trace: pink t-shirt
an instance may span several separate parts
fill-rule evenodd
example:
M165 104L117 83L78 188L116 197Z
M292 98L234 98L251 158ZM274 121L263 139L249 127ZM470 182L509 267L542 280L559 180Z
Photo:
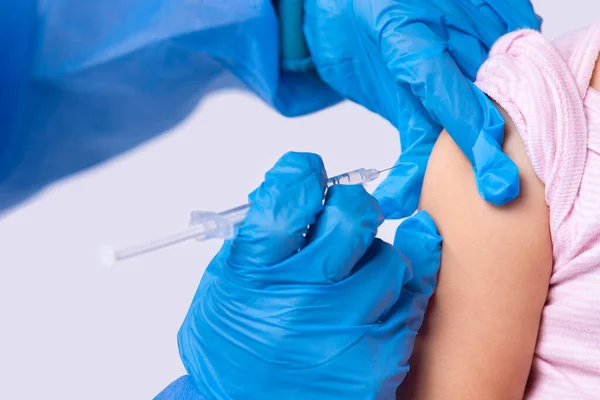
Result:
M550 42L539 33L528 30L518 31L504 36L492 48L489 59L478 72L477 85L507 111L519 131L536 174L545 183L545 198L549 207L554 263L547 302L544 308L539 336L526 396L527 399L600 399L600 93L588 86L600 51L600 24L592 27L576 31Z

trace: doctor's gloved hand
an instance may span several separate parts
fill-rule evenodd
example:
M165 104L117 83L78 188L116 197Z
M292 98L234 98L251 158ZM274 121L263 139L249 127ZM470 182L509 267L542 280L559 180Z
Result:
M375 193L387 218L396 218L410 215L417 207L426 166L432 147L444 126L472 164L479 192L485 200L496 205L501 205L515 198L519 191L518 168L502 151L504 128L503 118L491 102L473 83L477 72L495 41L506 33L519 28L539 29L541 21L536 15L529 0L304 0L304 34L314 64L321 79L342 95L383 116L399 129L402 151L399 161L401 167L394 169Z
M207 268L178 336L181 358L197 389L208 399L391 399L408 370L407 363L429 299L435 288L440 259L441 241L433 222L427 214L421 212L398 227L394 247L374 237L384 218L377 201L360 186L333 186L324 198L327 176L320 157L313 154L288 153L267 173L264 183L250 195L252 207L236 238L226 243Z

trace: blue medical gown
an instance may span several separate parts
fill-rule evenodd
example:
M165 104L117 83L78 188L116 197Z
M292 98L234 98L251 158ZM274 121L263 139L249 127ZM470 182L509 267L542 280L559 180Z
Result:
M279 36L277 19L270 0L112 0L92 1L70 0L0 0L0 212L29 197L51 182L97 164L136 146L179 123L196 107L203 96L220 87L242 84L284 115L293 116L312 112L338 102L339 97L319 80L316 74L281 72L279 66ZM219 135L217 131L199 132L200 135Z

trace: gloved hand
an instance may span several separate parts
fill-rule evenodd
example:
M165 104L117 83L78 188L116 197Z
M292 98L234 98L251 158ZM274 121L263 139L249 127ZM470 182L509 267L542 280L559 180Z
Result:
M387 218L395 218L410 215L417 207L426 165L433 145L444 126L472 164L480 193L484 199L498 206L515 198L519 191L518 168L502 151L504 122L500 114L487 97L472 83L491 46L501 35L519 28L539 29L541 21L535 14L530 1L525 0L304 0L304 33L315 66L321 78L342 95L383 116L399 129L403 153L398 162L402 166L393 170L375 193Z
M266 175L266 180L249 198L253 204L245 222L234 240L225 244L206 270L178 337L180 352L184 365L200 392L209 399L391 399L407 371L407 362L428 301L436 285L442 243L433 222L425 212L403 223L397 231L394 247L374 237L383 218L378 202L360 186L336 186L329 189L323 203L327 177L321 159L313 154L288 153Z

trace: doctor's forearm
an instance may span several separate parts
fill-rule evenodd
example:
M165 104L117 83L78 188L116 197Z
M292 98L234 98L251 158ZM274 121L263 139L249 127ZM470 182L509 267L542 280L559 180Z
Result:
M69 1L50 1L38 10L34 1L9 0L6 6L10 12L0 12L0 25L10 30L0 38L0 46L9 61L3 63L3 72L0 77L0 212L31 196L48 184L107 160L132 148L173 127L190 114L205 95L215 88L215 79L227 69L264 101L286 115L298 115L314 111L335 103L339 98L312 74L279 73L278 19L269 0L250 2L240 0L225 2L211 0L199 3L182 0L165 1L161 7L151 7L144 0L91 2Z

